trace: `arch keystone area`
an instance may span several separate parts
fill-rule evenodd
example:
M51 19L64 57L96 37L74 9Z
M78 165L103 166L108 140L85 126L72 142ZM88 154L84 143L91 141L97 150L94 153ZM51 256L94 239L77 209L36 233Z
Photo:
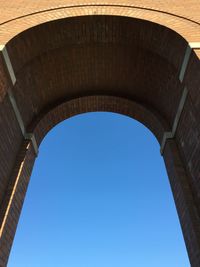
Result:
M151 130L158 140L165 163L184 237L190 261L192 267L200 267L200 72L200 8L199 1L191 0L184 4L177 0L167 2L143 0L138 4L134 1L79 1L75 5L73 1L39 1L26 0L22 1L0 1L0 81L0 267L6 266L33 166L38 153L40 144L48 131L60 122L77 114L93 111L108 111L127 115L139 121Z

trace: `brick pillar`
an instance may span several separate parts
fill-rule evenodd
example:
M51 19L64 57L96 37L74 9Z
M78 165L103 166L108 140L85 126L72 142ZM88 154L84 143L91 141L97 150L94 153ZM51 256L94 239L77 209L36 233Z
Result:
M28 185L32 169L35 159L35 153L31 143L29 140L23 142L20 152L17 157L15 166L12 173L3 201L0 208L0 267L6 267L8 259L14 237L18 222L24 200Z
M189 178L187 174L182 161L180 157L178 149L174 139L168 139L165 148L163 156L165 161L166 167L172 190L177 210L183 233L190 261L192 267L200 267L200 219L190 183Z

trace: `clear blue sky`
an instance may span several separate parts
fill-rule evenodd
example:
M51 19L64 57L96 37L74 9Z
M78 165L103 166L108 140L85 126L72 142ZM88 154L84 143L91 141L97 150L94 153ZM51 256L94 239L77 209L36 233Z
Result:
M130 118L118 114L98 112L79 115L66 120L54 128L43 141L40 147L40 152L34 168L11 254L8 267L190 267L189 262L163 160L159 152L159 144L151 132L140 123Z

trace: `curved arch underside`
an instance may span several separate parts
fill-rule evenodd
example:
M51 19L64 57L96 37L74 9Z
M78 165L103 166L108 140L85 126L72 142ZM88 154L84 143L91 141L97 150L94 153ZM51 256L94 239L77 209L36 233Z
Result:
M138 120L144 124L154 133L161 145L164 139L163 153L191 263L195 267L200 266L200 190L200 126L199 122L200 108L200 66L197 49L192 49L188 42L195 42L198 47L199 27L198 14L191 19L181 13L173 17L193 29L191 35L184 33L182 26L178 31L177 24L171 29L154 22L160 22L159 17L153 17L150 21L129 17L125 7L120 7L121 16L107 15L93 15L81 16L80 10L77 6L76 12L67 17L63 18L65 13L60 12L60 17L51 17L52 12L39 12L30 16L22 13L20 19L14 19L0 25L0 31L7 31L3 44L7 43L0 55L0 132L0 178L0 213L0 266L6 266L7 260L35 157L35 147L39 145L46 133L59 122L74 115L89 111L110 111L123 114ZM165 12L159 11L164 24L171 25L165 16L171 16L166 7ZM48 17L51 21L41 24L39 19L36 23L33 17L39 14L44 20ZM144 14L151 13L148 8L140 8ZM186 41L179 33L186 37ZM17 27L12 27L14 22ZM116 7L113 6L113 14Z
M51 106L82 96L104 95L121 97L141 103L159 114L170 128L172 124L183 89L183 85L178 79L187 44L181 37L174 32L164 27L142 20L108 16L86 16L75 18L58 20L38 26L22 33L10 42L7 47L17 81L13 88L13 92L23 118L25 127L29 126L35 117Z

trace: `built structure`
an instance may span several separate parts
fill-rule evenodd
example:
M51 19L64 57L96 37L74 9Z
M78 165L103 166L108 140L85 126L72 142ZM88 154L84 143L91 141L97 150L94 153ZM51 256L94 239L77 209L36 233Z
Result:
M141 122L149 128L158 139L165 162L191 264L192 267L200 267L200 60L200 0L104 0L100 1L94 0L43 0L39 1L29 0L0 0L0 267L6 266L20 213L33 166L38 153L38 148L46 133L59 122L76 114L92 111L109 111L127 115Z

